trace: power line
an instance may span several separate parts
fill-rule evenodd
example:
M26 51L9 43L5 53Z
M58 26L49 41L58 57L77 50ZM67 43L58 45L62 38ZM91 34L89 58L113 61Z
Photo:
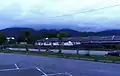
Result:
M120 6L120 4L115 5L109 6L108 6L96 9L89 10L85 11L77 12L74 13L61 15L61 16L49 17L47 18L52 18L61 17L74 15L85 13L87 13L97 11L105 9L111 8L115 7Z

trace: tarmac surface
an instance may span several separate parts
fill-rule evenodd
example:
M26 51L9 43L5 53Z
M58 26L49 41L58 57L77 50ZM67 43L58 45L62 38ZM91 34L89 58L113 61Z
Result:
M120 76L120 64L108 63L96 62L80 60L67 59L61 58L50 57L30 55L20 54L12 54L4 53L0 53L0 76Z

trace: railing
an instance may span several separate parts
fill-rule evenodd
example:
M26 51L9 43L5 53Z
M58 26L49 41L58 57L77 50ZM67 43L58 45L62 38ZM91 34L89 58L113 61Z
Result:
M66 53L75 54L85 54L89 51L90 55L104 55L108 53L108 51L102 51L98 50L100 51L91 50L62 50L62 53ZM6 48L12 51L13 50L18 50L25 51L27 49L23 48ZM46 49L34 49L30 48L27 50L32 51L46 51ZM49 49L49 51L54 52L58 52L60 50L56 49Z

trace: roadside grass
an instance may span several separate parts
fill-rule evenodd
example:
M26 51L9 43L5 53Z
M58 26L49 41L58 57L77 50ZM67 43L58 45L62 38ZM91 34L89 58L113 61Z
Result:
M68 57L75 58L79 58L77 59L81 58L85 58L97 60L102 60L115 61L120 61L120 57L114 56L99 56L95 55L87 56L79 54L70 54L58 53L52 52L48 52L44 51L46 52L36 51L28 51L28 52L24 50L23 51L19 50L0 50L0 52L9 53L17 53L26 54L39 55L43 55L48 56L50 55L60 57L70 58Z

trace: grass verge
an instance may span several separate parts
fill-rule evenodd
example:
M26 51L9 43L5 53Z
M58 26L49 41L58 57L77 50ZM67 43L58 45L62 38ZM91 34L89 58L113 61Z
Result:
M44 52L36 51L38 52L34 51L30 51L26 52L28 51L14 50L0 50L0 52L9 53L20 53L24 54L28 53L26 54L39 55L43 55L47 56L51 55L59 57L63 57L68 58L70 57L75 58L85 58L98 60L102 60L115 61L120 61L120 57L112 56L97 56L95 55L87 56L79 54L80 55L76 54L68 54L60 53L48 52Z

